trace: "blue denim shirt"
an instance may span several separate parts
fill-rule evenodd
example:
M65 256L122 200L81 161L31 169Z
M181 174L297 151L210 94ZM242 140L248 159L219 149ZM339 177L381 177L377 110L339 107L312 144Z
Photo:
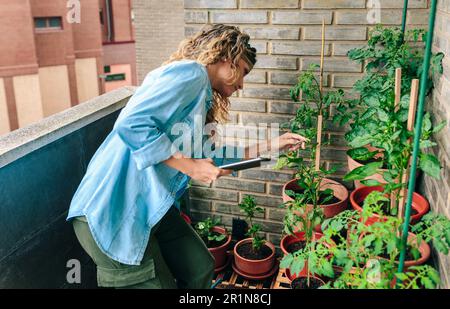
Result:
M186 189L190 177L162 163L173 154L172 143L176 137L171 134L173 124L181 122L193 129L194 117L200 117L204 125L207 112L212 104L212 90L206 69L203 65L191 60L183 60L170 63L150 72L120 114L112 130L96 152L88 165L87 171L71 202L67 220L79 216L85 216L94 239L102 252L116 261L131 265L139 265L143 257L149 238L151 230L160 220ZM227 164L241 159L223 159L226 149L222 147L222 158L213 158L216 165Z

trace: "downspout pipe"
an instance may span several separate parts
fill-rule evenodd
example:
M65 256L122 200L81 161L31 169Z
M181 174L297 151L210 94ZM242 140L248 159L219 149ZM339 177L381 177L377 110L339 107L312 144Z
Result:
M429 15L429 23L423 65L423 69L421 77L419 97L416 120L414 135L414 141L412 159L410 176L408 186L407 199L402 230L400 258L398 268L398 274L403 272L406 253L406 248L410 218L413 193L415 188L416 173L419 150L420 139L422 132L423 115L425 102L429 69L432 50L433 35L435 22L437 0L432 0Z

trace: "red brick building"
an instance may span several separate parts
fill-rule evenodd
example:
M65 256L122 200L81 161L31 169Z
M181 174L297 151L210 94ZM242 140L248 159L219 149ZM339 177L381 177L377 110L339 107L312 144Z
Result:
M136 85L136 68L133 24L132 23L131 0L1 0L0 5L0 27L2 34L0 38L0 135L90 99L103 93L125 85Z

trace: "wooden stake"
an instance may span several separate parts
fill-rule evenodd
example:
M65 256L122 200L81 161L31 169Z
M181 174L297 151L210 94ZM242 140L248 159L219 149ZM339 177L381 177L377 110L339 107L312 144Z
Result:
M397 112L399 108L399 104L401 99L401 82L402 70L401 68L397 68L395 71L395 112Z
M315 171L319 171L320 167L321 145L322 129L322 125L323 119L322 112L320 109L317 121L317 135L316 139L317 141L315 159ZM325 36L325 21L323 18L322 23L322 44L321 49L320 70L320 74L319 79L320 77L319 86L319 90L322 91L323 87L323 74L324 58Z
M411 88L410 101L408 117L407 128L408 131L413 132L414 128L415 119L417 103L418 94L419 86L419 80L415 78L412 82ZM407 188L405 187L401 189L399 205L398 219L403 219L405 210L404 205L406 198ZM404 184L408 181L410 172L411 159L410 157L406 170L401 179L401 183ZM409 143L411 143L413 139L409 138Z
M401 68L396 68L395 73L395 92L394 111L398 113L401 97L401 78L402 72ZM396 206L396 192L397 190L394 191L390 193L390 208L391 210L395 208Z

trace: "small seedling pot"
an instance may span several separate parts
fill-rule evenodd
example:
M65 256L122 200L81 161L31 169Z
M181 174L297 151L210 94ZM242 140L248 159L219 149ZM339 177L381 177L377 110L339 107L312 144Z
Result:
M235 266L242 272L249 275L254 276L260 276L269 273L273 268L275 264L275 248L273 244L267 241L263 244L268 247L272 251L271 255L266 258L259 260L253 260L245 258L238 254L237 249L241 246L248 243L252 243L252 238L247 238L240 241L235 245L234 250L234 258Z
M217 247L209 248L208 249L213 256L215 260L215 269L218 269L224 266L227 262L227 251L231 242L231 235L229 235L225 229L221 227L215 226L214 228L213 226L213 231L224 235L228 235L225 243Z

